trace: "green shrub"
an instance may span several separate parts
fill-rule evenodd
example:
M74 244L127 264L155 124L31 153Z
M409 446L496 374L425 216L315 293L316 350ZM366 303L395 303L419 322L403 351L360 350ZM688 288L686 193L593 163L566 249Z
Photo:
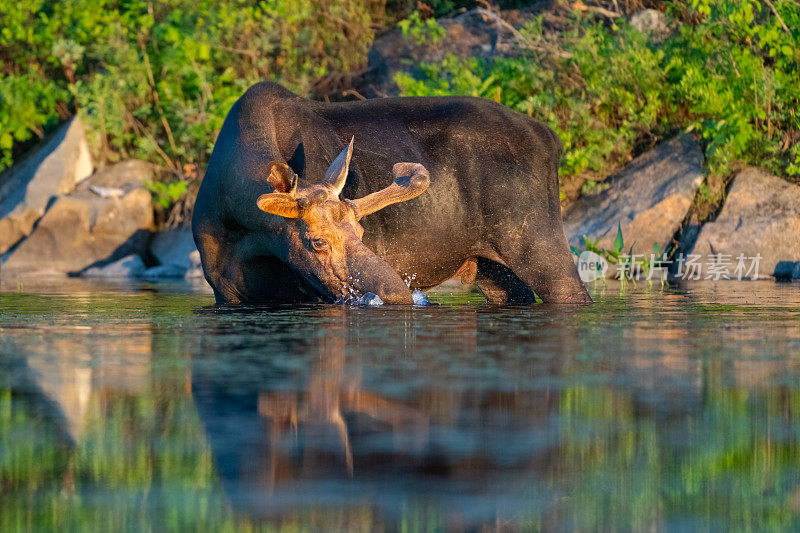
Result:
M169 207L180 199L186 193L187 185L187 181L176 181L168 183L153 181L148 181L144 183L146 187L153 195L153 202L165 209Z
M521 31L522 57L485 60L448 58L433 64L422 64L415 72L398 74L395 78L403 95L469 94L492 99L547 123L559 134L566 148L561 170L564 176L609 172L635 154L636 147L681 130L695 131L702 139L710 172L724 175L740 164L759 164L785 176L800 176L800 119L797 114L800 92L800 4L789 0L775 0L772 5L752 0L693 0L670 3L670 11L676 20L688 20L663 45L650 42L622 18L611 24L575 12L557 37L549 37L540 17Z
M270 78L306 95L316 80L361 68L376 27L385 20L385 0L164 0L20 0L0 3L0 170L10 165L24 147L75 113L88 124L95 155L108 162L136 156L167 168L167 180L186 178L186 168L204 167L227 110L251 83ZM521 56L490 61L450 57L396 76L403 95L468 94L493 99L551 125L566 145L561 174L589 179L609 173L658 139L682 130L693 131L702 139L710 172L723 176L742 163L760 164L779 174L800 179L800 3L793 0L773 0L770 4L753 0L691 0L671 2L668 10L675 20L684 21L662 45L651 42L621 19L613 22L575 11L555 33L538 18L520 31ZM443 37L442 27L414 13L399 27L413 41L434 43ZM459 0L428 2L435 13L463 5Z
M542 17L538 17L520 32L529 50L521 58L498 58L494 60L462 59L451 56L438 63L423 64L415 74L399 73L395 79L404 95L431 95L466 94L492 99L546 123L558 133L566 149L561 171L566 175L576 175L587 171L602 173L611 162L624 159L629 155L640 131L660 131L659 117L665 115L665 77L660 66L664 52L652 48L641 34L623 22L611 29L580 17L573 19L574 25L563 34L557 47L543 37Z
M11 164L19 143L44 134L48 129L77 111L91 129L93 148L101 159L111 162L130 156L146 159L166 167L173 175L182 176L185 165L204 165L228 109L250 84L272 78L302 93L307 93L313 81L335 72L346 73L364 64L374 25L384 20L382 0L164 0L21 0L0 3L0 169Z
M408 39L412 39L417 45L421 45L427 42L436 43L446 36L446 30L433 18L422 19L418 11L414 11L409 17L398 22L398 26L403 36Z
M707 144L706 153L710 169L720 173L727 173L732 165L741 162L763 165L775 172L796 175L800 174L797 143L800 138L800 118L797 113L800 96L800 3L779 0L772 3L780 17L776 16L767 3L750 0L692 0L689 11L702 20L698 24L683 26L678 34L667 43L667 59L664 64L671 90L670 97L683 108L688 116L688 128L698 130Z

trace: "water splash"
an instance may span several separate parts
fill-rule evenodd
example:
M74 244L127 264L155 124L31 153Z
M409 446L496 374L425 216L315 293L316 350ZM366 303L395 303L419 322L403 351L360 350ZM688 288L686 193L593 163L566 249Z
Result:
M415 306L421 306L425 307L438 305L437 304L430 302L427 297L427 294L423 292L415 289L412 293L412 296Z
M377 295L371 292L367 292L358 298L349 302L353 305L372 307L376 307L384 305L384 303L381 298Z
M403 279L404 283L406 284L408 288L412 288L411 287L412 282L416 279L417 275L415 272L413 275L409 275L408 273L404 274Z

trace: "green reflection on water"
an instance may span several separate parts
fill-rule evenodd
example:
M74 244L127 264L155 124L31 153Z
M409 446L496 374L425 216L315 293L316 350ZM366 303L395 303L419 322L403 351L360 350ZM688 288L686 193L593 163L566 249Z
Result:
M257 334L232 337L231 328L275 331L273 323L296 312L210 316L197 311L210 303L206 295L142 293L74 295L0 294L0 371L0 395L0 530L350 530L398 529L408 531L459 529L595 529L708 528L790 530L800 528L800 490L798 344L796 292L785 305L760 308L737 303L690 301L674 306L666 295L643 298L609 296L590 309L567 315L545 311L428 309L409 316L398 334L411 344L411 359L362 353L358 361L351 354L395 333L367 329L379 314L360 310L341 327L325 313L299 333L318 332L313 343L303 348L313 360L340 357L343 370L379 371L383 365L402 364L411 369L398 376L424 381L416 390L426 394L385 393L381 376L360 383L382 406L401 403L430 417L430 427L501 441L464 454L461 471L451 471L443 481L468 476L491 479L502 460L486 451L501 446L513 431L534 429L532 436L554 427L555 438L502 476L526 505L506 509L494 502L493 517L472 517L448 508L446 501L413 489L398 494L397 514L382 512L370 498L356 498L347 505L312 504L287 508L264 519L239 510L227 493L192 392L193 357L207 354L199 337L236 365L233 348L275 349ZM547 363L505 389L465 380L460 394L452 393L452 368L428 357L438 324L462 327L439 341L447 352L472 356L451 356L464 375L488 376L519 365L520 371L542 358ZM296 372L304 382L329 387L332 381L314 378L316 370L302 364ZM472 412L484 426L463 432ZM515 419L506 426L491 418L505 414ZM490 357L497 346L504 347L504 359ZM443 482L442 474L423 474L436 483ZM361 479L356 458L355 484ZM204 337L204 328L219 329ZM675 379L674 387L658 383Z
M705 391L704 409L678 422L643 418L629 398L604 388L566 389L560 414L562 419L563 468L572 473L579 471L581 475L568 512L580 528L597 529L648 529L654 524L670 524L674 527L695 527L700 524L712 527L743 529L796 529L800 507L800 467L796 431L787 441L774 435L770 425L780 428L797 424L798 387L753 396L744 390L710 386Z

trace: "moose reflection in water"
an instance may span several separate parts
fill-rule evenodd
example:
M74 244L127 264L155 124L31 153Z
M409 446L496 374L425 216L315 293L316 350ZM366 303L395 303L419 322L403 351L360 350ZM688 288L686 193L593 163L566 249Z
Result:
M239 359L235 356L226 357L201 341L201 356L194 359L191 389L231 502L252 517L272 516L296 505L314 501L313 492L334 484L337 488L323 499L347 503L364 498L390 515L399 511L394 507L406 495L426 496L435 486L452 507L469 492L484 498L489 487L493 500L528 481L521 472L543 473L551 461L558 439L557 426L549 423L552 413L557 413L558 393L546 387L518 391L489 388L484 391L466 384L414 383L421 366L429 372L450 371L474 358L478 348L477 316L472 310L435 311L448 322L447 335L437 336L424 325L430 317L420 310L391 310L384 320L403 325L399 344L377 355L370 335L362 342L358 325L365 311L341 306L311 309L303 320L321 325L313 338L303 340L288 334L281 348L250 355L246 364L248 373L233 390L224 367ZM557 372L558 357L542 361L539 370L550 376ZM295 369L275 369L276 357L298 360ZM569 350L568 322L561 341L549 340ZM384 360L383 368L371 367L377 357ZM533 370L527 365L517 369L530 376ZM536 334L530 334L529 342L537 342ZM468 505L458 512L471 514ZM374 372L381 374L376 388Z
M597 305L570 312L546 306L519 309L466 305L419 308L310 307L236 310L200 309L209 299L148 292L78 295L4 294L0 328L0 530L28 523L32 529L86 529L101 523L116 529L227 529L264 525L323 530L427 529L569 528L590 529L696 526L744 527L766 523L777 529L795 529L800 511L800 358L800 297L791 286L750 284L746 293L725 293L727 304L710 303L707 293L694 289L653 294L594 294ZM754 290L767 307L746 304Z

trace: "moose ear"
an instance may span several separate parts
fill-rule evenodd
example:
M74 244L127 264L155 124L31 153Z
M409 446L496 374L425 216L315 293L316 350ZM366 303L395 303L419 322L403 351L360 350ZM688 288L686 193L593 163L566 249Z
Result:
M298 201L291 195L284 193L277 192L261 195L257 200L257 204L258 208L265 212L287 218L299 218L300 214L300 207Z
M285 163L274 161L269 163L268 168L269 173L267 179L272 186L275 192L287 194L293 196L296 190L298 178L292 169Z
M336 158L327 170L323 179L323 183L332 190L333 194L338 197L344 187L348 173L353 150L354 136L348 145Z

